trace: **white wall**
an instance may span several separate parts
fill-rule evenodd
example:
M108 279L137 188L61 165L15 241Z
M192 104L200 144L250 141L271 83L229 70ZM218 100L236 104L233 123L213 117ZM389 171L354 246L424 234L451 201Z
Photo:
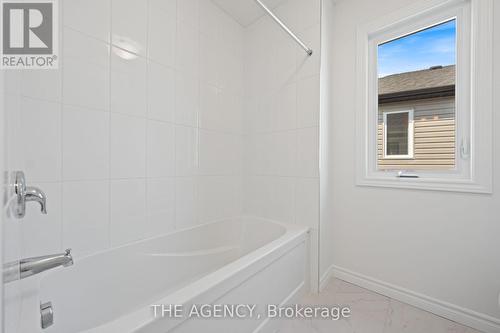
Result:
M40 187L48 196L48 215L40 215L38 206L30 203L24 220L7 219L4 224L4 261L59 252L72 247L75 261L94 253L177 229L238 215L243 213L312 227L312 261L313 281L317 282L319 211L319 174L318 170L320 41L320 0L291 0L277 8L277 12L316 53L310 58L266 16L245 30L209 0L66 0L60 2L61 69L48 71L10 71L6 78L7 170L24 170L29 185ZM17 332L22 295L31 287L33 279L6 286L6 332Z
M77 257L175 229L240 214L241 152L242 78L243 28L209 1L156 1L94 1L72 0L63 3L62 64L58 71L25 72L9 79L20 85L16 109L9 109L11 125L17 133L31 133L17 142L12 141L10 169L24 170L29 184L40 186L48 195L48 216L41 216L34 205L29 205L29 212L22 222L25 248L22 255L29 256L53 252L70 246ZM113 45L137 52L132 54ZM92 16L92 22L82 18Z
M415 0L391 0L369 1L357 0L353 1L342 1L334 8L332 42L333 50L332 59L333 86L331 92L333 100L329 124L329 152L325 163L326 181L332 190L323 201L327 210L322 222L331 225L330 238L333 270L343 277L367 286L378 287L379 291L401 297L416 304L426 296L430 303L420 302L424 307L442 310L441 314L487 329L492 332L500 332L500 309L497 296L500 291L500 248L498 238L500 234L500 185L496 180L493 195L482 195L359 187L355 186L355 127L356 27L398 8L412 4ZM495 59L500 59L500 4L495 0ZM495 130L494 139L495 178L500 177L500 132ZM497 60L493 68L495 75L495 110L500 108L500 67ZM493 128L500 128L500 118L495 111Z
M54 253L71 247L76 262L86 255L173 230L241 214L243 54L243 28L208 0L148 0L65 0L59 2L61 10L61 63L58 71L10 71L7 75L7 89L8 170L24 170L28 184L40 187L48 196L48 215L40 215L38 205L30 204L24 220L8 220L3 224L6 231L4 261ZM7 288L8 332L15 332L17 305L13 303L26 289L19 283L12 283Z
M319 187L319 134L320 38L320 0L289 0L274 9L277 14L315 53L310 57L266 15L245 29L245 88L246 94L245 125L246 141L244 179L245 192L244 213L248 215L257 216L288 223L293 223L311 227L311 266L313 288L317 287L318 275Z

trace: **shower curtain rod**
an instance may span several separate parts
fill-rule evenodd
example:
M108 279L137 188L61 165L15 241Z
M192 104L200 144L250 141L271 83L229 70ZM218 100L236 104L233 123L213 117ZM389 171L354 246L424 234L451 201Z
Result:
M301 39L296 36L275 14L260 0L253 0L278 24L278 25L297 42L301 47L306 52L309 57L313 54L313 50L303 43Z

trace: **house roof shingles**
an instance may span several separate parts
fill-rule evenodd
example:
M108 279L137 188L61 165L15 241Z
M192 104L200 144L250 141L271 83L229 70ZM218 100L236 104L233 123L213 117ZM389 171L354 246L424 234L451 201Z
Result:
M449 66L439 67L416 71L390 75L379 79L379 95L396 94L400 94L406 92L412 92L442 87L455 86L455 65L451 65Z

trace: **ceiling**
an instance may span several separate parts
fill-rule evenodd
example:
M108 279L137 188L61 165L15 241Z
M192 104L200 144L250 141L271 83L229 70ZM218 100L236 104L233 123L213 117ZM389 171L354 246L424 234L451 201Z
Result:
M212 0L213 2L226 12L244 27L248 26L264 15L264 11L256 4L254 0ZM270 8L273 8L285 0L261 0Z

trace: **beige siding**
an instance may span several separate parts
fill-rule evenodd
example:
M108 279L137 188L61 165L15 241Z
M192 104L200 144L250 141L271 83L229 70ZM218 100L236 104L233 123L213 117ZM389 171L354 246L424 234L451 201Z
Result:
M453 169L455 165L455 110L453 97L420 101L412 101L380 105L379 111L378 146L378 161L379 169L389 170L394 169L417 170L442 170ZM383 156L383 112L388 111L407 110L414 109L414 157L411 159L385 159Z

